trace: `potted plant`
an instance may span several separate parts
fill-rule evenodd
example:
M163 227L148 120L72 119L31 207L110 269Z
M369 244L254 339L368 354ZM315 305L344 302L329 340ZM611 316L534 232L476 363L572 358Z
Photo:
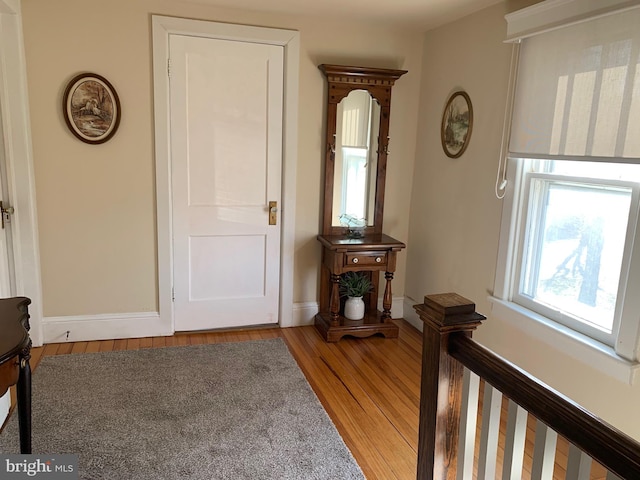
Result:
M347 272L340 276L339 285L341 296L347 296L344 311L344 315L347 319L354 320L360 320L364 318L365 310L365 305L362 297L373 290L373 285L369 276L361 272Z

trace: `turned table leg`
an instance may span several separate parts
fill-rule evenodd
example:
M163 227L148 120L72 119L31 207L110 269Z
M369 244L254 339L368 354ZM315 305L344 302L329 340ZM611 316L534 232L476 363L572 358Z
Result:
M330 317L331 325L335 326L339 325L339 316L340 304L339 285L340 275L335 274L331 273L331 284L330 307Z
M385 279L386 281L384 294L383 299L383 303L382 320L387 321L391 319L392 294L391 283L394 275L393 272L385 272Z
M20 368L19 379L17 385L17 400L19 428L20 448L21 454L32 454L31 433L31 384L30 351L30 344L20 355Z

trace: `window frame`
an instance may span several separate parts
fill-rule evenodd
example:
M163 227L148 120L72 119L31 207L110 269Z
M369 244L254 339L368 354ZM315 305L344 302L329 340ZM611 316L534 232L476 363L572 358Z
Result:
M632 198L640 194L633 190L629 216L635 223L627 229L627 252L623 258L623 267L626 278L626 288L621 299L620 320L615 326L614 339L611 345L589 336L516 301L514 294L520 283L520 263L526 232L526 216L522 214L528 203L527 188L527 174L532 160L520 157L507 157L507 186L503 200L502 218L493 295L489 297L494 311L501 319L512 323L543 341L557 347L612 376L631 384L640 381L640 363L638 359L640 336L640 296L632 293L640 290L640 197ZM600 183L601 180L588 178L591 183ZM557 160L567 160L558 156Z
M513 46L501 146L501 155L496 182L496 196L503 200L502 213L493 293L488 299L492 306L492 315L497 321L520 330L524 334L565 354L614 379L633 385L640 382L640 295L625 295L615 344L611 347L512 302L512 291L516 264L514 252L522 238L522 219L520 214L523 198L524 166L525 162L508 156L508 145L510 137L521 41L530 37L596 18L639 8L638 3L625 0L608 0L596 3L573 0L547 0L506 15L507 33L505 41ZM640 292L640 227L636 226L633 242L629 247L635 265L629 267L626 292ZM616 161L610 158L591 156L592 161ZM546 155L536 155L537 159L557 159ZM586 160L565 155L564 160Z
M634 320L622 318L624 299L628 290L628 279L631 266L634 232L637 236L640 210L640 183L621 180L604 179L595 177L584 177L544 172L540 169L532 170L537 160L520 158L515 161L524 162L523 177L521 186L524 190L518 213L522 220L519 224L519 241L515 252L515 269L511 291L511 298L513 302L593 339L611 347L615 345L620 329L620 323ZM535 179L539 179L550 184L572 183L576 185L624 188L631 190L631 196L625 236L625 246L622 257L614 316L611 334L580 320L573 315L556 310L539 302L524 292L525 265L529 242L534 241L530 233L532 222L530 217L538 215L532 211L531 195L532 185ZM535 232L537 239L542 232ZM636 258L636 264L640 263Z

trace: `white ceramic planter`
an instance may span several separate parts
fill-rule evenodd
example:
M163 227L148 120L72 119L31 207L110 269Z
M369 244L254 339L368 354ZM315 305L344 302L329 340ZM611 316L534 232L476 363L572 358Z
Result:
M347 319L354 320L360 320L364 318L365 310L365 305L362 297L348 297L345 303L344 311L344 315Z

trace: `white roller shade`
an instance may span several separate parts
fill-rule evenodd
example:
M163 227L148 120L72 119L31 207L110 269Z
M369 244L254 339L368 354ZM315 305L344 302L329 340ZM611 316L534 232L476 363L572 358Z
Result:
M559 28L563 28L568 25L578 23L640 5L640 0L546 0L506 15L507 25L507 42L514 42L528 37Z
M533 36L522 41L509 149L511 156L532 157L557 156L563 157L624 158L628 161L640 161L640 38L640 8L633 8L623 12L609 15Z

